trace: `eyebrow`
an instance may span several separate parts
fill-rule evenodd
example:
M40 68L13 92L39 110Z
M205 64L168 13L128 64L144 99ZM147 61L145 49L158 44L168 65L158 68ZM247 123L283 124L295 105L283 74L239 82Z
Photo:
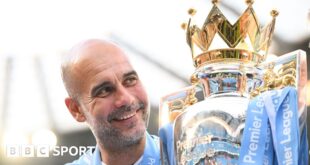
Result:
M123 74L123 78L126 77L133 75L137 75L137 72L133 70L134 71L131 71L127 73Z
M111 86L113 84L109 81L105 81L101 83L92 88L91 93L91 97L95 97L100 89L102 89L102 88ZM122 78L123 78L133 75L137 75L137 72L133 70L133 71L128 72L124 74L123 74Z

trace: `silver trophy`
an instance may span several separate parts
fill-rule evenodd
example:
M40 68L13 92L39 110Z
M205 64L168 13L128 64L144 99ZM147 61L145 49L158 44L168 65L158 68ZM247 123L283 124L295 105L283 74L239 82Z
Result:
M253 1L247 1L248 7L233 26L232 26L217 6L217 2L213 1L214 5L201 28L193 24L190 18L186 28L186 38L192 52L192 56L196 70L190 78L192 85L162 98L160 106L160 131L162 164L194 165L199 164L270 164L281 163L286 164L298 162L298 164L307 162L307 153L306 128L306 86L307 76L306 55L304 51L299 50L277 57L272 60L266 60L267 54L275 24L275 18L278 14L276 10L271 12L273 19L268 25L261 29L252 7ZM298 93L291 105L296 104L296 109L290 109L290 113L286 113L284 103L278 107L285 110L275 110L284 115L272 116L272 111L267 98L272 95L273 90L283 92L286 87L290 87ZM260 97L263 101L267 117L265 127L262 126L262 119L252 115L254 119L249 119L251 109L250 103L259 99ZM294 129L290 124L297 122L297 139L292 138ZM211 44L218 39L223 40L226 45L215 45ZM194 15L195 10L190 9L189 14ZM292 118L296 112L297 120ZM288 96L283 102L294 96ZM290 146L298 147L290 150ZM242 136L247 133L248 137ZM280 123L276 121L282 121L283 125ZM265 130L264 139L262 137Z

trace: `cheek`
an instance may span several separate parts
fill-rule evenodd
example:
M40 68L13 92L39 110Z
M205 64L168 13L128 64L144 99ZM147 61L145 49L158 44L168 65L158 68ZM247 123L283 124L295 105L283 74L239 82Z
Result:
M107 120L107 117L112 110L113 112L113 107L111 102L107 101L106 99L98 98L94 100L90 106L89 113L90 111L91 116L97 120Z
M147 94L145 90L142 86L138 86L140 87L136 88L136 95L138 99L147 104L148 104L148 98Z

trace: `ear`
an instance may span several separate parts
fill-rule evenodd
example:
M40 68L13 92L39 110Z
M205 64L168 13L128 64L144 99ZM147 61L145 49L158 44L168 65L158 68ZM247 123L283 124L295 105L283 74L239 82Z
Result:
M75 100L70 97L69 97L65 99L65 103L69 111L75 120L79 122L85 122L86 120L86 118L80 106L76 101L77 100Z

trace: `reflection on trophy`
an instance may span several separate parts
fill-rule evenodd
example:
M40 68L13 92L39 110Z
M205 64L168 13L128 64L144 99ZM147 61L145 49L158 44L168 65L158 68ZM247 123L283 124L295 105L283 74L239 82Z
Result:
M200 164L220 165L255 164L308 164L308 148L306 130L306 121L305 88L307 77L306 55L304 51L298 50L278 57L271 61L266 61L267 54L275 24L275 19L278 14L278 11L271 11L272 21L265 27L261 29L252 7L253 1L246 1L248 7L233 26L232 26L217 6L217 1L212 1L214 5L201 28L192 23L192 18L188 22L186 30L186 38L191 50L194 63L196 69L191 78L192 85L162 98L160 108L160 131L162 164L187 164L191 165ZM222 40L225 45L214 45L215 40ZM194 15L195 10L191 9L188 14Z

